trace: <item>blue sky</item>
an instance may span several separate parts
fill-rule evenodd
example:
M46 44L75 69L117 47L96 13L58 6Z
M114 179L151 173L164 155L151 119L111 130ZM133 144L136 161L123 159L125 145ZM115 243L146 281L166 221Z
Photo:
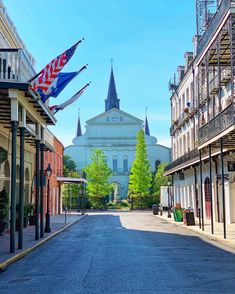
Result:
M170 146L169 128L170 124L170 94L168 90L168 82L176 70L177 66L184 63L184 51L192 51L192 38L195 32L195 0L189 0L52 0L3 0L7 10L27 48L36 59L36 69L40 70L52 59L83 37L86 39L78 48L75 54L63 71L75 71L88 62L89 66L87 71L74 79L52 104L56 104L69 98L87 82L92 81L91 85L76 103L55 115L58 121L56 126L51 129L65 146L70 145L75 135L77 122L78 108L80 108L82 125L84 130L85 121L104 111L104 99L106 99L110 72L110 58L114 58L114 72L121 109L138 117L144 119L145 108L147 105L150 130L151 134L158 138L158 143Z

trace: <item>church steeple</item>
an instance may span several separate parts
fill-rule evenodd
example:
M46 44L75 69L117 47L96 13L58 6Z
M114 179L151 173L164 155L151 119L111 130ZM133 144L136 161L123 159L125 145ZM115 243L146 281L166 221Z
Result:
M111 64L111 71L109 85L107 99L105 101L105 110L106 112L114 108L119 109L120 109L119 106L120 101L117 96L116 86L115 83L113 71L113 67Z
M147 108L146 106L145 120L145 134L150 136L150 132L148 123L147 114Z
M77 128L76 137L82 136L82 133L80 119L80 110L79 108L78 117Z

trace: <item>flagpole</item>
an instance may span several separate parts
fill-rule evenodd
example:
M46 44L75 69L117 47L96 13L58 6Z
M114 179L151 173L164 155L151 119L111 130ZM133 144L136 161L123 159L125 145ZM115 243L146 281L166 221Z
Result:
M42 70L34 76L29 80L27 81L30 83L35 79L41 74ZM85 40L85 38L83 38L80 40L72 46L70 47L76 46L81 43L81 42Z

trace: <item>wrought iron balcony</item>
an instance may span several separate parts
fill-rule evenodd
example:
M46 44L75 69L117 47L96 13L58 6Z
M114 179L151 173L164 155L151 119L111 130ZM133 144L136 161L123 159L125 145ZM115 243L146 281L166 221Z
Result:
M192 150L180 157L175 160L165 167L164 171L166 172L186 162L198 157L199 156L199 152L198 149L194 149Z
M232 102L231 104L213 118L207 123L201 127L200 126L198 136L199 140L199 145L201 145L218 135L234 124L234 106Z
M211 38L211 36L213 36L221 23L226 14L230 8L235 8L235 0L223 0L220 5L218 9L208 26L205 32L201 37L198 44L197 51L198 56L200 56L203 51L206 47Z
M0 49L0 82L22 82L22 83L26 82L35 75L35 71L31 63L27 57L22 49L16 49L9 48L5 49Z

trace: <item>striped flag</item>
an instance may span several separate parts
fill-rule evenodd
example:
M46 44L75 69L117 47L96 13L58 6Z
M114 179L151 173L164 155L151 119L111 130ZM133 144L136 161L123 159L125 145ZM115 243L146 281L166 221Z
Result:
M57 105L54 105L50 107L50 109L54 114L58 112L60 110L62 110L73 103L82 95L85 90L90 84L90 82L88 83L74 95L69 99L61 104Z
M40 89L43 91L48 91L48 89L58 75L59 73L71 58L73 55L77 47L82 41L84 39L80 40L70 48L58 56L54 59L48 64L47 64L45 68L40 71L37 75L30 80L31 84L30 89L34 89L35 90Z

